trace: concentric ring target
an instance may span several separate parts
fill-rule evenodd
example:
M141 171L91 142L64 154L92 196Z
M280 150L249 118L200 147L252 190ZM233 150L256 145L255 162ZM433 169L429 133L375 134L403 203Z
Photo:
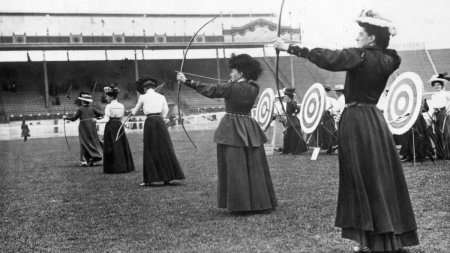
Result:
M313 132L317 127L321 121L322 116L324 112L325 106L325 90L322 84L318 83L314 83L308 90L305 95L303 99L301 108L300 113L300 121L301 127L304 132L308 134Z
M262 92L257 105L255 118L257 122L264 131L269 125L271 121L273 113L274 97L274 93L272 89L268 88Z
M389 126L390 131L394 134L400 135L408 131L414 124L421 110L423 91L423 83L419 75L413 72L404 72L396 78L390 88L386 101L387 101L386 108L384 111L384 116Z

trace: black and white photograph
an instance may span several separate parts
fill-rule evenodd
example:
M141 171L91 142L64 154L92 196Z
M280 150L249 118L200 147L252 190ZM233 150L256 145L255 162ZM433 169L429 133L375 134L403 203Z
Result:
M199 252L398 253L450 253L450 2L446 0L247 0L164 0L0 0L0 252Z

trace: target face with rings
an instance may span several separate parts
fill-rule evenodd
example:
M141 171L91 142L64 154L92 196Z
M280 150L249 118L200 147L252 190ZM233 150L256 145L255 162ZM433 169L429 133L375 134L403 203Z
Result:
M419 75L413 72L405 72L397 77L391 86L386 99L386 108L384 111L384 116L389 126L390 131L394 134L399 135L403 134L409 130L412 127L421 111L423 91L423 83Z
M318 83L314 83L308 90L305 95L303 99L301 108L300 113L300 122L302 130L307 134L314 132L317 127L321 121L325 108L325 90L322 84Z
M259 99L256 110L255 119L260 126L263 130L267 129L267 128L271 122L272 117L273 113L274 97L274 93L272 89L270 88L266 88L262 93Z

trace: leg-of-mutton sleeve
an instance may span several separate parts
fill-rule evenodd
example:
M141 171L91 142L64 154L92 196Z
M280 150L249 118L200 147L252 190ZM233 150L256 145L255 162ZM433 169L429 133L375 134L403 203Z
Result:
M162 107L161 116L165 118L167 115L169 111L169 110L166 98L163 95L162 99L163 97L163 103Z
M138 111L143 105L143 95L141 95L140 97L139 95L138 101L134 108L131 111L132 115L136 115Z
M312 49L304 48L291 44L287 52L294 55L307 59L311 62L315 64L319 67L331 71L347 71L353 69L359 65L364 61L364 49L358 48L353 48L338 50L333 50L321 48L316 48Z
M231 83L211 84L206 84L194 81L188 79L187 81L186 79L185 85L195 90L199 93L209 98L226 98L229 96L231 88Z

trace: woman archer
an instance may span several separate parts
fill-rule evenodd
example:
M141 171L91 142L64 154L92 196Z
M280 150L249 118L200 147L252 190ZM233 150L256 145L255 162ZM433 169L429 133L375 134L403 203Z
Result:
M407 246L419 245L417 227L400 159L387 124L383 116L376 106L377 102L385 87L389 77L400 65L401 60L395 50L387 49L391 36L395 35L395 30L390 21L383 19L378 14L370 11L363 11L357 21L360 27L359 33L356 39L359 47L339 50L332 50L321 48L309 49L300 45L287 44L279 37L274 44L275 48L306 59L321 68L331 71L346 71L345 91L346 107L342 114L338 130L339 160L339 187L337 211L335 225L342 229L342 237L358 242L360 246L353 248L354 252L386 252L399 250Z

